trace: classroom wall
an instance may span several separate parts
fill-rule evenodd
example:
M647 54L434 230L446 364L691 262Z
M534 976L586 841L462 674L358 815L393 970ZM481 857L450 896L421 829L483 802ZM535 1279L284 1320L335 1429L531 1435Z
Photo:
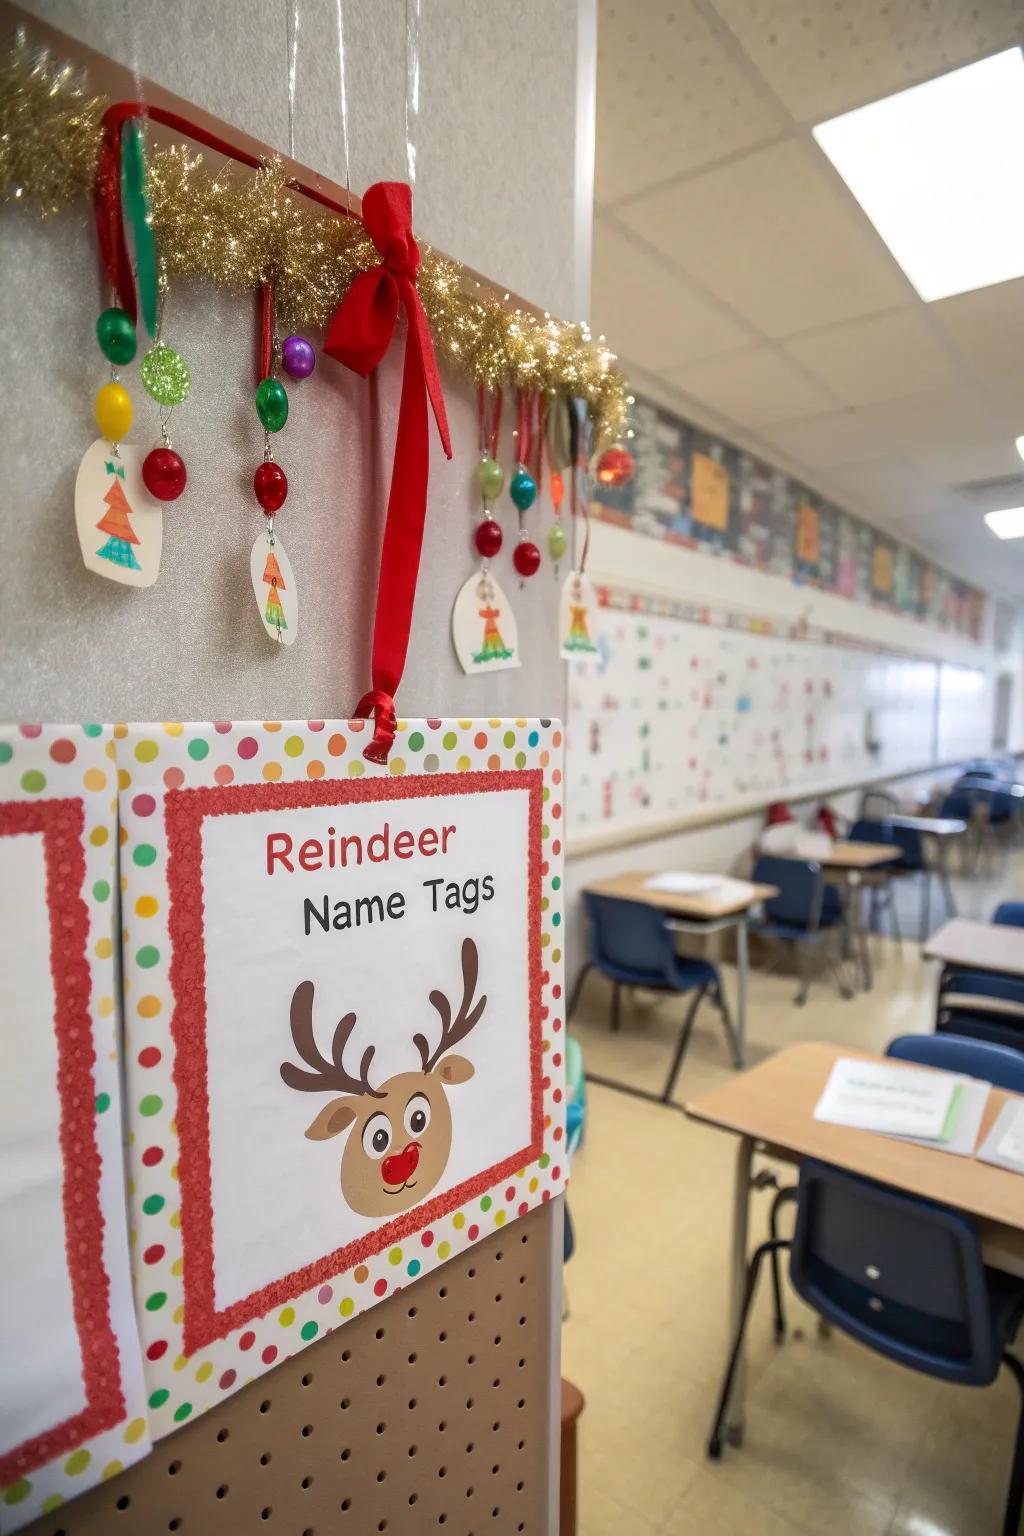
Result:
M191 480L185 499L166 512L162 573L155 588L141 593L100 581L82 568L72 523L74 477L81 454L95 436L91 402L104 374L93 331L102 293L88 208L43 222L21 208L3 210L4 282L0 287L0 326L10 343L9 370L18 380L17 428L0 440L6 591L18 610L0 661L0 700L7 719L324 717L348 713L369 682L369 649L380 532L390 473L401 368L396 349L370 385L323 358L312 378L290 389L292 412L274 447L290 478L290 495L277 527L297 573L302 605L299 640L289 649L271 646L254 620L248 552L262 522L250 485L263 443L253 404L254 308L241 297L179 284L168 297L164 335L191 363L193 391L171 424ZM593 116L593 6L560 0L541 6L522 0L496 11L455 0L434 0L422 10L415 222L418 234L539 304L567 317L584 312L590 226L580 213L593 170L577 152L577 120ZM448 465L434 441L424 560L400 708L403 714L563 715L565 672L557 657L556 610L548 583L506 583L515 597L524 665L487 679L462 675L448 642L450 603L474 566L469 539L477 517L475 408L471 390L448 371L443 376L456 459ZM242 0L94 4L87 0L32 0L38 16L287 152L287 5L256 8ZM352 189L405 173L405 5L344 0ZM299 0L295 154L344 182L332 0ZM134 441L158 441L157 410L136 383ZM508 132L512 112L531 132Z

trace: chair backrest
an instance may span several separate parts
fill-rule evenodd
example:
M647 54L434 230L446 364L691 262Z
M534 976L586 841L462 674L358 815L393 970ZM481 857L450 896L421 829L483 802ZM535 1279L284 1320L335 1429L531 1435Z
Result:
M814 860L804 860L764 854L756 860L752 878L754 882L778 886L779 895L764 902L765 911L770 920L816 930L820 922L824 887L821 865Z
M914 1034L895 1037L886 1048L886 1056L978 1078L1000 1088L1024 1095L1024 1053L1002 1045L950 1033L920 1035Z
M1011 1015L996 1012L986 1013L957 1008L940 1008L936 1021L936 1034L951 1034L1003 1046L1014 1051L1024 1053L1024 1020L1020 1020Z
M976 997L988 997L1024 1006L1024 978L1013 977L978 969L958 969L945 972L942 983L942 998L950 994L968 995Z
M998 904L993 913L991 920L994 924L1024 927L1024 901L1007 901Z
M638 979L642 976L665 982L671 974L674 950L672 937L665 916L655 907L587 892L585 897L590 923L591 962L599 969L635 975Z
M801 1166L796 1227L791 1253L791 1277L796 1292L818 1312L865 1345L898 1362L943 1379L977 1385L990 1383L999 1371L1000 1357L977 1233L966 1215L809 1158Z
M891 827L893 841L901 850L901 856L898 867L910 869L924 869L926 865L923 837L920 831L914 827L907 827L896 824Z
M894 830L890 822L886 820L875 820L860 818L853 823L847 835L850 841L859 841L871 843L888 844L895 843Z
M869 818L872 811L882 818L897 811L899 803L896 796L885 790L869 789L862 792L859 811L860 818Z
M975 799L969 792L961 790L955 790L945 796L940 805L939 814L942 818L971 821Z

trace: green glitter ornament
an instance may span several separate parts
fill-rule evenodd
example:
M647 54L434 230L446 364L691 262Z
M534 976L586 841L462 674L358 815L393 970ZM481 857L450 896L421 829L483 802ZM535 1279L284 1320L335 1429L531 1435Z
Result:
M150 397L160 404L167 407L179 405L184 402L189 392L191 381L188 365L178 352L159 343L146 353L140 365L140 374L143 386Z

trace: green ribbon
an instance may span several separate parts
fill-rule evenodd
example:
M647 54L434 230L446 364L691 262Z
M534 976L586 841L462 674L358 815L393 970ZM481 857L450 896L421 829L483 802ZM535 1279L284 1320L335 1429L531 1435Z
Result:
M125 124L122 134L121 187L124 215L132 231L140 312L149 335L155 337L158 321L158 278L155 245L149 217L149 207L146 192L146 173L143 135L139 122L132 121Z

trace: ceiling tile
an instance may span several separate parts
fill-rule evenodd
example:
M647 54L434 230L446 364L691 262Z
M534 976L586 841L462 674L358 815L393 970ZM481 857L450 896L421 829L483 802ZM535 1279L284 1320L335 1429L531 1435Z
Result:
M768 444L811 470L892 457L893 445L876 427L870 424L856 411L847 410L775 425L760 434Z
M754 428L828 410L837 403L830 393L810 380L774 348L763 346L708 359L666 371L668 380L686 394L743 427Z
M722 311L714 301L705 300L690 287L680 275L669 270L660 256L653 254L601 218L595 219L592 291L592 327L595 333L605 333L614 351L634 366L656 372L691 359L741 347L752 338L749 331Z
M891 440L899 453L908 458L938 485L955 485L971 480L1012 473L1018 463L1008 419L994 418L993 411L977 389L956 386L864 407L860 416Z
M830 172L823 157L811 143L791 141L758 151L677 186L654 192L619 210L619 222L640 234L752 325L774 338L911 302L912 291Z
M832 469L828 476L829 482L844 497L862 508L871 518L882 526L909 535L919 517L932 515L938 501L951 498L949 492L930 483L921 472L902 460L891 459L845 465Z
M929 312L939 321L968 362L983 376L995 371L1020 371L1024 345L1024 277L929 304Z
M1016 44L1021 38L1020 0L987 0L969 5L962 0L831 0L827 5L791 0L710 0L716 10L781 101L799 122L815 123Z
M917 309L907 308L794 337L785 343L785 351L826 384L844 403L854 406L878 402L932 388L952 378L953 366Z
M667 7L624 0L613 3L601 3L598 29L596 197L600 205L609 205L626 196L779 135L787 127L786 117L768 93L757 90L754 72L724 44L718 31L689 0Z

